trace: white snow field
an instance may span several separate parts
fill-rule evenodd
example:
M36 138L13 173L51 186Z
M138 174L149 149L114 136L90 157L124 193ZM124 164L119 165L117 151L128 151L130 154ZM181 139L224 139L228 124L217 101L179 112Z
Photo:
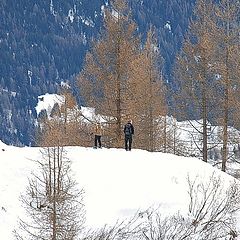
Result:
M72 162L72 170L74 179L78 182L80 188L85 190L84 202L86 210L86 226L93 228L98 228L102 227L106 224L112 225L119 219L126 219L132 216L139 210L145 210L150 207L159 207L162 214L167 216L179 211L183 214L187 212L189 201L187 179L188 174L193 181L196 176L202 181L207 181L214 171L216 176L220 176L227 186L233 179L233 178L208 164L196 158L181 157L170 154L166 154L158 152L153 153L142 150L134 149L130 152L126 152L124 149L97 149L78 147L66 147L68 157ZM19 199L20 194L24 192L32 171L36 170L36 166L33 160L41 159L40 149L35 147L24 147L20 148L6 145L0 141L0 240L14 240L12 231L16 228L19 217L24 216L24 210Z

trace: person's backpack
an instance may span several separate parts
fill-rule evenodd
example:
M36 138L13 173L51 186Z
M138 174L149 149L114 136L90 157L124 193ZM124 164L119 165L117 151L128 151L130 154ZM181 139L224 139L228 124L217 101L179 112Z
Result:
M131 124L127 123L125 126L125 135L131 135L132 133Z

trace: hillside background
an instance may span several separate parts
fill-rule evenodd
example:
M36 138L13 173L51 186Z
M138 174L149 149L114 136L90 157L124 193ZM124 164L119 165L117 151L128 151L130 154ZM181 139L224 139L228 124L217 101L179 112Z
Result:
M6 143L19 146L24 145L34 145L34 136L37 115L35 108L37 104L39 95L47 93L58 93L60 85L67 82L74 89L76 75L81 71L83 59L93 39L97 37L102 25L103 9L110 3L106 0L44 0L40 1L32 0L0 0L0 20L1 24L0 33L0 116L0 139ZM164 72L165 80L169 86L174 87L174 83L171 78L171 72L175 56L179 50L191 16L195 0L130 0L129 4L132 10L133 17L138 25L143 39L151 23L156 27L161 51L164 61ZM81 105L81 99L78 100Z

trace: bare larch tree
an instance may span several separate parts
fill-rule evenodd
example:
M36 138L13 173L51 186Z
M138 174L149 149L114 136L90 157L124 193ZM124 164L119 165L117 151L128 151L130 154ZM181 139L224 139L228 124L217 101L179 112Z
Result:
M85 219L85 215L83 203L83 190L78 190L76 182L73 179L70 173L70 162L66 157L66 152L62 146L58 146L54 147L47 147L42 149L42 159L37 160L36 163L39 167L39 171L33 173L29 179L29 183L27 187L26 192L22 194L21 198L22 204L26 212L26 217L19 220L19 229L15 230L16 239L25 239L34 240L38 239L45 240L72 240L77 239L78 235L82 230Z

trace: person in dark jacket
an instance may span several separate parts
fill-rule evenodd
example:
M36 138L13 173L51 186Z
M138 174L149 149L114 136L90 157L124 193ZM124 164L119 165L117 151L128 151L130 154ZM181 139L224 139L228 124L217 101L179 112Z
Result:
M132 141L132 137L134 134L134 128L132 124L132 121L130 120L129 119L127 123L124 127L125 141L125 150L127 151L131 151Z

